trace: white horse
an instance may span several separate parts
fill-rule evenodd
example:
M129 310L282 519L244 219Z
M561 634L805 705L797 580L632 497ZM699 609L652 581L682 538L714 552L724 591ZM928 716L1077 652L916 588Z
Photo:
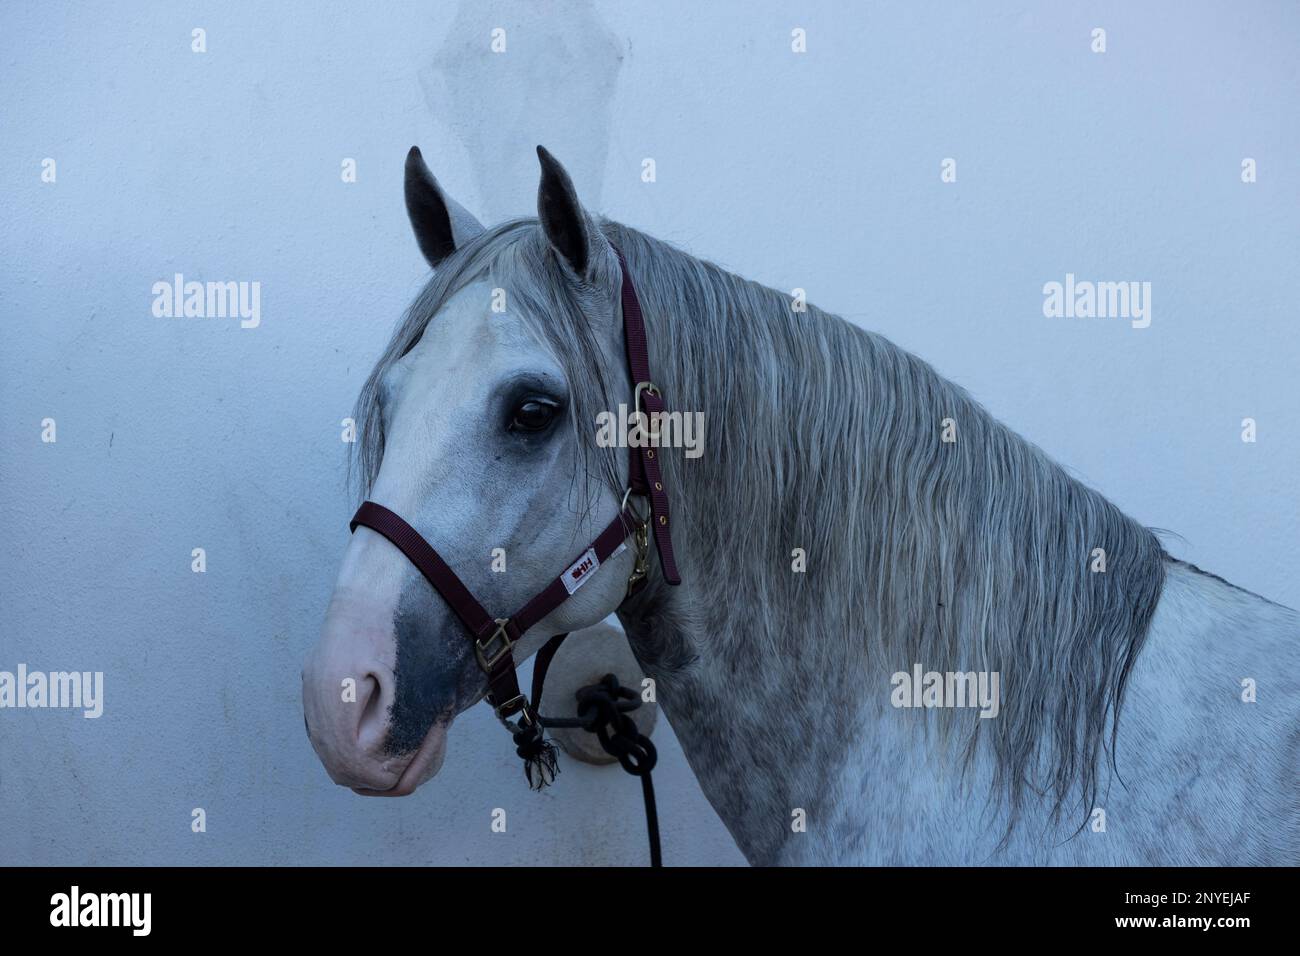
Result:
M1156 537L1007 429L923 362L881 338L812 307L796 312L785 297L582 209L566 172L543 149L538 218L486 229L445 195L414 148L407 160L406 200L418 243L435 270L362 391L360 464L368 497L398 512L441 552L486 607L511 610L549 581L615 515L626 480L626 455L595 442L597 415L628 401L614 244L625 254L645 311L652 369L670 409L704 412L708 436L698 460L662 450L683 585L668 588L652 563L648 588L625 600L631 550L605 563L586 586L529 632L516 653L522 661L552 635L592 625L616 610L706 795L752 864L1292 864L1299 863L1300 615L1166 555ZM407 795L438 771L452 718L481 698L486 686L465 631L407 559L382 536L360 527L347 549L319 643L304 669L304 706L311 740L334 781L368 794ZM350 676L361 685L356 703L343 702L338 688ZM492 549L505 549L507 573L492 572Z

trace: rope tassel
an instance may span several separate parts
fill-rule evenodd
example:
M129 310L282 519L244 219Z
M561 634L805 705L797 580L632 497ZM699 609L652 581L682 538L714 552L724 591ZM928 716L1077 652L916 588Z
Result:
M540 726L534 724L517 729L512 735L518 756L524 760L524 773L530 789L538 792L552 783L559 772L558 756L555 746L546 739Z

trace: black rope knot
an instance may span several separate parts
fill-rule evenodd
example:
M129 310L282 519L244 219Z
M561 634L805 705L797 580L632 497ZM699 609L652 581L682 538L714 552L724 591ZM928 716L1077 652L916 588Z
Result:
M635 691L621 686L613 674L607 674L596 684L581 688L575 695L577 702L577 718L537 716L536 723L521 725L515 736L519 754L527 760L529 784L538 790L547 781L534 785L534 773L542 776L542 766L529 758L541 737L543 727L560 728L579 728L595 734L604 750L617 759L625 771L641 780L652 868L662 866L657 810L651 772L657 761L657 751L648 737L640 733L629 713L639 707L641 702ZM551 750L548 766L551 778L558 771L553 748L548 742L543 744ZM535 676L534 697L539 699L541 686ZM536 740L529 735L536 732Z
M597 684L582 688L576 693L578 721L583 729L596 734L603 749L617 760L627 773L637 776L645 776L652 771L657 761L657 751L648 737L640 733L629 712L640 705L635 691L620 685L613 674L606 674Z

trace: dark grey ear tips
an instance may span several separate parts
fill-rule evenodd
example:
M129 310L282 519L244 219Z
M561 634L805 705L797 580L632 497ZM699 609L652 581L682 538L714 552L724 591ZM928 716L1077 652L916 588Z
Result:
M418 147L413 145L406 158L404 191L407 211L421 251L430 265L435 267L455 250L455 240L450 215L438 184L425 163Z
M482 224L444 192L426 165L418 147L413 146L408 153L405 165L405 197L407 209L420 249L430 264L435 268L453 252L484 232Z
M538 215L545 234L553 248L580 277L585 274L589 261L590 240L587 217L579 202L571 180L561 164L543 146L538 145L537 152L541 168L541 176L538 195Z

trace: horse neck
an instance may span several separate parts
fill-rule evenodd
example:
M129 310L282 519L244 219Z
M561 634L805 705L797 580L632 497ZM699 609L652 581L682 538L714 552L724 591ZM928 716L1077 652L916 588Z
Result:
M802 329L724 319L694 311L675 330L651 329L655 375L663 375L666 398L674 411L705 413L705 438L702 457L688 460L677 448L660 453L673 506L674 544L684 583L670 588L652 571L652 585L619 615L703 788L752 862L776 860L793 808L812 812L829 798L823 783L840 771L850 748L861 750L859 716L866 651L854 575L865 573L856 503L839 512L816 501L818 471L850 471L866 455L851 394L827 374L827 352L863 334L830 316L804 313L796 318ZM723 356L726 367L687 368L682 356ZM689 339L701 329L718 337L713 342Z
M860 718L862 659L845 658L826 634L836 628L834 613L798 615L775 604L762 575L746 574L741 579L709 576L717 558L706 549L676 550L683 583L673 589L658 583L620 610L619 618L644 672L656 682L656 696L702 788L751 864L779 863L795 808L825 821L844 810L834 802L832 782L852 763L872 759ZM784 652L793 637L798 649Z
M625 609L624 624L714 805L750 808L756 800L782 816L819 798L790 792L791 779L823 785L847 764L858 767L869 745L863 725L894 731L903 723L889 706L889 673L908 670L1000 672L1004 710L982 727L972 709L952 714L949 740L986 738L1001 787L1013 794L1042 782L1063 801L1077 784L1088 802L1100 746L1161 593L1164 553L1154 536L1001 424L922 361L882 339L814 309L793 312L784 296L687 259L652 269L647 295L653 365L671 409L705 412L704 455L691 461L672 449L662 455L673 508L676 552L684 583L675 589L659 583ZM1037 776L1039 744L1053 727L1072 730L1045 759L1047 776ZM1098 548L1108 556L1104 574L1089 565Z

